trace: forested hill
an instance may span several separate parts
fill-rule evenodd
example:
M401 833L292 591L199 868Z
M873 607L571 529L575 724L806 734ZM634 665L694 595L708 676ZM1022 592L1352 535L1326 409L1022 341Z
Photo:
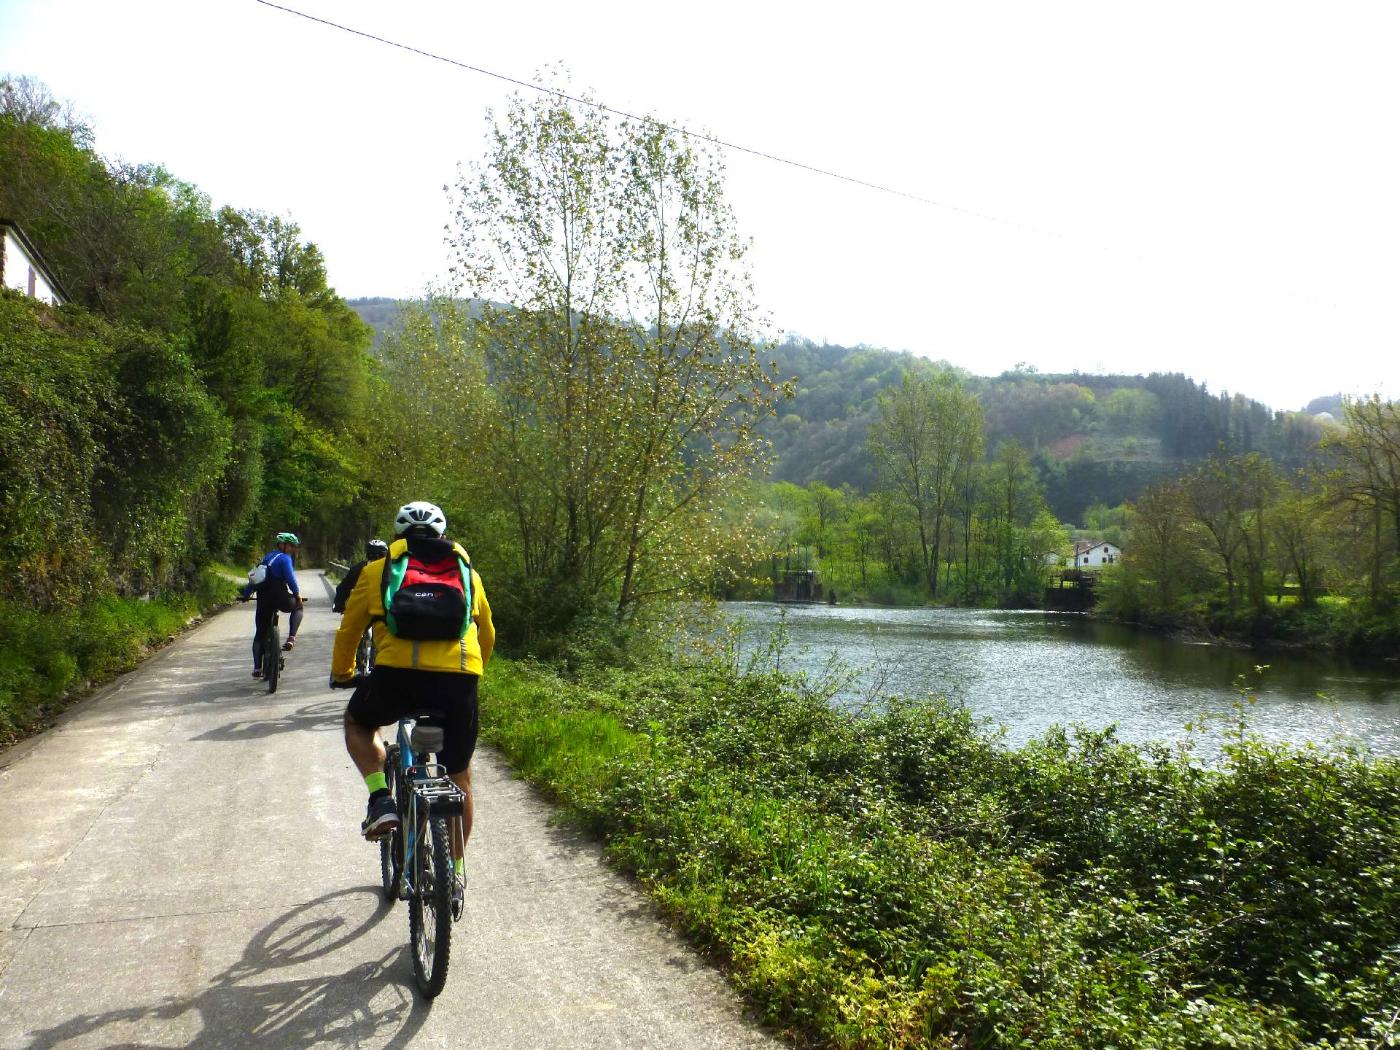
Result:
M1050 506L1062 520L1081 521L1083 508L1097 502L1112 506L1135 497L1156 478L1181 474L1182 465L1210 455L1223 445L1232 452L1259 451L1289 470L1302 466L1321 435L1322 424L1310 414L1277 412L1242 395L1216 394L1182 374L1123 375L1049 374L1018 370L989 378L962 373L967 386L978 395L986 415L986 447L990 453L1004 439L1016 439L1032 454L1046 486ZM949 365L886 350L789 341L776 348L775 357L783 374L798 377L798 393L772 428L777 478L803 484L815 480L869 490L875 479L864 441L881 392L898 382L906 370L947 369Z
M1260 451L1286 469L1300 468L1320 437L1322 423L1309 414L1279 412L1239 394L1216 394L1182 374L1123 375L1043 374L1028 369L985 378L957 370L982 403L986 418L986 448L990 454L1004 438L1017 440L1030 452L1044 482L1049 505L1061 520L1082 522L1084 508L1098 502L1111 506L1136 498L1152 481L1181 474L1183 466L1210 455L1223 445L1232 452ZM870 492L876 481L865 441L882 392L898 384L907 371L953 368L909 353L789 339L771 350L781 376L796 378L797 393L765 428L775 450L774 478L803 485L816 481ZM397 304L389 298L350 300L363 319L382 332L392 325ZM1316 412L1331 406L1333 399L1321 398L1308 408Z

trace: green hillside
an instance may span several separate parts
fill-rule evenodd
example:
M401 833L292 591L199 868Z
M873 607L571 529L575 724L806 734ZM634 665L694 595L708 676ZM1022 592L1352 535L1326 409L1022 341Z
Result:
M1085 509L1094 504L1114 506L1137 497L1152 482L1181 474L1184 467L1224 447L1231 452L1261 452L1286 470L1301 468L1322 434L1322 424L1307 413L1277 412L1240 394L1216 394L1182 374L1121 375L1041 374L1032 369L981 378L910 353L790 339L770 349L780 375L795 379L796 394L764 428L774 451L773 479L803 485L816 481L870 492L875 486L874 467L867 450L867 434L881 393L897 385L906 371L956 370L983 404L986 417L986 447L990 452L1004 439L1016 439L1032 454L1052 510L1061 520L1083 523ZM362 318L381 333L394 324L395 300L376 298L349 301ZM1335 409L1336 398L1321 398L1308 407L1315 412Z

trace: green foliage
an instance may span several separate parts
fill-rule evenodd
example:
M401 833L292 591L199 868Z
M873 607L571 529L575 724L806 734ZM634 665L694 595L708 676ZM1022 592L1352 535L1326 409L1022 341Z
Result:
M281 528L303 532L319 554L366 535L356 503L378 465L366 453L367 407L374 394L367 326L327 287L324 260L290 220L226 208L216 214L203 194L156 165L111 164L92 151L91 136L41 85L23 78L0 81L0 214L19 223L49 262L71 300L57 311L14 292L0 291L0 382L8 392L0 405L0 554L10 568L0 583L0 739L43 719L83 685L123 669L210 600L198 568L215 555L241 559Z
M754 425L769 415L783 392L760 357L752 332L754 307L744 260L747 249L724 197L722 157L648 119L613 123L604 113L559 91L513 98L502 120L491 119L489 155L457 186L454 274L478 300L508 299L510 307L483 306L473 329L474 353L484 355L490 392L471 403L478 420L460 457L444 449L450 469L477 473L512 532L497 571L525 618L514 627L523 638L567 626L571 617L588 615L599 597L611 598L618 619L633 617L647 603L691 590L707 581L725 551L745 544L742 517L721 518L726 490L750 477L765 451Z
M1176 480L1153 485L1127 510L1125 556L1119 572L1106 578L1099 592L1102 608L1114 616L1172 626L1190 625L1255 642L1273 641L1343 647L1372 658L1400 653L1400 618L1396 612L1400 574L1400 414L1395 404L1373 398L1346 404L1347 427L1331 432L1310 469L1287 476L1257 453L1230 454L1224 447ZM1320 605L1329 593L1357 599L1356 605ZM1096 511L1097 522L1111 524L1103 511Z
M1020 750L1002 749L959 708L898 702L860 719L834 712L811 685L709 665L596 674L573 684L526 665L494 667L483 712L484 732L584 825L606 838L611 857L642 880L683 929L726 962L736 982L769 1019L801 1037L832 1046L1265 1047L1389 1045L1400 994L1400 764L1242 740L1210 770L1161 749L1143 751L1116 742L1110 733L1055 733Z
M0 382L8 393L0 402L0 555L11 568L3 585L5 596L28 603L72 602L91 594L101 576L90 563L94 545L91 490L104 458L103 409L116 396L110 350L98 341L65 331L56 316L12 292L0 290Z
M0 596L60 605L191 581L194 568L211 555L263 547L266 533L289 527L309 532L313 550L336 542L370 465L360 451L370 390L369 329L327 286L324 259L288 219L224 208L216 214L203 193L154 164L111 164L91 150L91 136L43 86L21 77L0 83L0 214L21 224L55 271L71 301L57 313L9 293L0 302L0 330L6 351L0 374L14 393L0 414L4 478L0 482L0 541L22 570L0 586Z

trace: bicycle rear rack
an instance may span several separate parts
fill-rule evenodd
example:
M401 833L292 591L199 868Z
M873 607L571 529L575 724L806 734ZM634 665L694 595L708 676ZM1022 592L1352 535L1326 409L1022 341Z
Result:
M421 805L426 805L430 816L463 816L465 797L460 789L451 779L444 775L437 776L412 778L410 782L411 789Z

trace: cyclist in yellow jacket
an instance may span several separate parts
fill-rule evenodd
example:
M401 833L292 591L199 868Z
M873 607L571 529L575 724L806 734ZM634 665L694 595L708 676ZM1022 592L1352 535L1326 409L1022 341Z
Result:
M424 563L460 560L470 566L465 550L445 538L446 520L441 510L431 503L413 502L401 508L396 517L395 538L386 557L367 563L350 593L334 644L331 672L332 684L353 680L357 645L366 627L372 623L377 657L371 676L357 687L346 708L344 726L346 747L371 794L362 833L374 840L394 831L400 823L384 777L386 750L377 730L406 716L430 711L439 716L444 726L444 745L438 758L465 795L464 836L470 834L473 816L470 764L478 733L478 683L490 658L495 636L490 609L480 577L473 568L470 572L470 607L460 639L413 640L397 636L387 627L384 603L384 573L406 553ZM461 876L461 843L454 843L457 874Z

